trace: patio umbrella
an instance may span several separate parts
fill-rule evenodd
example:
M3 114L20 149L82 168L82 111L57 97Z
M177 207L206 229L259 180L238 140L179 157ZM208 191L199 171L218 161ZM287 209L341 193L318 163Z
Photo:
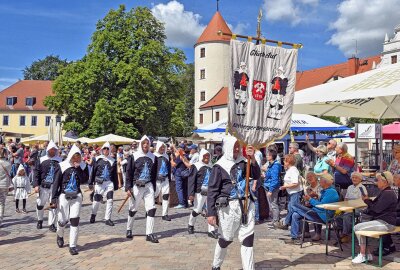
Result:
M388 140L400 140L400 122L397 121L390 124L383 126L383 132L382 130L383 138L383 139Z
M109 134L91 140L89 143L94 144L94 143L99 144L101 144L107 142L113 143L117 145L127 144L131 144L134 140L134 139L129 138L113 134Z
M324 115L381 119L394 118L400 118L400 63L397 63L356 75L302 90L296 92L294 102L294 112L299 113L313 114L320 116Z

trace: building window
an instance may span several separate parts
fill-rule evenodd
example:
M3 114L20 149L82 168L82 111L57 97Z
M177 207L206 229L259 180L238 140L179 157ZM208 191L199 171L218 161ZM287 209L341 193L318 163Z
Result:
M37 126L37 116L31 116L31 126Z
M34 97L27 97L26 100L26 106L29 106L30 107L34 106L36 102L36 98Z
M7 96L6 101L7 106L14 106L17 102L17 97L8 97Z
M214 121L219 121L220 119L220 112L216 112L215 114L215 118L216 120Z
M396 64L397 62L397 55L393 55L395 56L391 56L391 62L392 64Z
M200 51L200 58L204 58L205 56L205 48L201 48Z
M201 91L203 92L200 92L200 101L205 101L205 91Z
M9 116L7 115L3 115L3 126L8 126L9 124Z
M205 69L201 69L200 72L200 79L205 79Z
M49 126L50 124L51 116L46 116L45 119L45 126Z
M199 123L202 124L203 124L203 114L200 114L199 117Z
M25 116L20 116L20 126L25 126L25 122L26 118Z

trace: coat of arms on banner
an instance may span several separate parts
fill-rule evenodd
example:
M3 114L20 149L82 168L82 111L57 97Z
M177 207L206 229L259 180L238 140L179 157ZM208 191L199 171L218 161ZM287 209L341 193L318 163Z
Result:
M236 137L242 142L259 147L266 145L274 140L283 136L288 132L291 121L294 93L294 89L296 81L297 57L297 49L290 49L279 47L270 46L263 44L255 44L251 42L243 42L236 40L231 40L231 82L229 86L228 119L229 132Z
M252 92L253 96L254 99L259 101L264 99L266 92L266 82L265 82L254 80L253 83L253 88Z

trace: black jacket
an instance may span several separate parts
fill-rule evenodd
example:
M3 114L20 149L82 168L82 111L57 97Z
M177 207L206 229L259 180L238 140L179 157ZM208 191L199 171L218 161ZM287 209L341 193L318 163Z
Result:
M57 157L51 158L46 157L48 156L44 156L36 160L35 165L33 171L33 187L36 187L41 185L43 180L45 182L47 177L47 180L51 181L50 178L53 178L52 182L54 182L55 178L55 176L58 172L60 169L59 162L61 162L61 159Z
M64 193L64 191L70 180L73 173L75 174L76 183L78 191L78 193L82 193L80 188L80 184L88 180L88 167L86 166L84 170L80 167L76 168L75 167L71 167L67 168L63 173L60 168L56 174L55 180L52 187L52 197L51 202L53 203L57 202L58 199L61 193Z
M152 159L146 156L138 158L136 161L132 155L128 159L126 175L126 182L125 189L128 190L132 189L132 188L136 181L142 173L145 166L148 166L150 173L150 181L153 185L154 191L156 187L157 173L158 164L157 166L157 158L155 157L153 163Z
M208 187L207 202L208 216L217 216L217 210L215 206L216 200L220 197L230 197L234 188L231 178L235 177L233 172L237 172L239 168L242 172L242 176L245 180L246 174L246 161L241 161L233 166L229 175L222 167L217 164L214 165L212 169ZM251 164L250 178L256 179L260 179L260 167L256 162Z
M166 176L170 182L171 180L171 165L168 159L163 156L158 156L160 157L156 157L157 161L157 178L160 174L160 170L163 165L163 161L166 166L167 166L167 169L168 175Z
M393 190L389 186L387 188L381 191L374 200L368 199L364 201L367 205L366 213L371 216L375 220L379 219L384 221L392 225L396 225L396 215L397 197Z
M191 167L191 172L188 178L188 192L189 196L194 196L195 193L200 193L201 191L201 187L206 176L210 177L211 168L207 166L204 166L199 169L201 170L197 170L197 166L193 165Z
M117 163L114 159L114 161L112 165L111 164L107 159L100 158L95 161L89 182L89 185L94 185L96 177L102 177L104 169L105 169L106 165L109 171L110 180L112 181L114 186L114 190L118 190L118 184L117 167Z

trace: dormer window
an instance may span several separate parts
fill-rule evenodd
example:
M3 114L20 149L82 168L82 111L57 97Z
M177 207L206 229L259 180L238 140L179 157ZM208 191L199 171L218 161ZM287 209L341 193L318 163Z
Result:
M13 107L17 102L17 97L7 97L6 100L6 104L9 109L13 109Z
M26 100L26 106L29 107L33 107L36 103L36 98L34 97L27 97Z

